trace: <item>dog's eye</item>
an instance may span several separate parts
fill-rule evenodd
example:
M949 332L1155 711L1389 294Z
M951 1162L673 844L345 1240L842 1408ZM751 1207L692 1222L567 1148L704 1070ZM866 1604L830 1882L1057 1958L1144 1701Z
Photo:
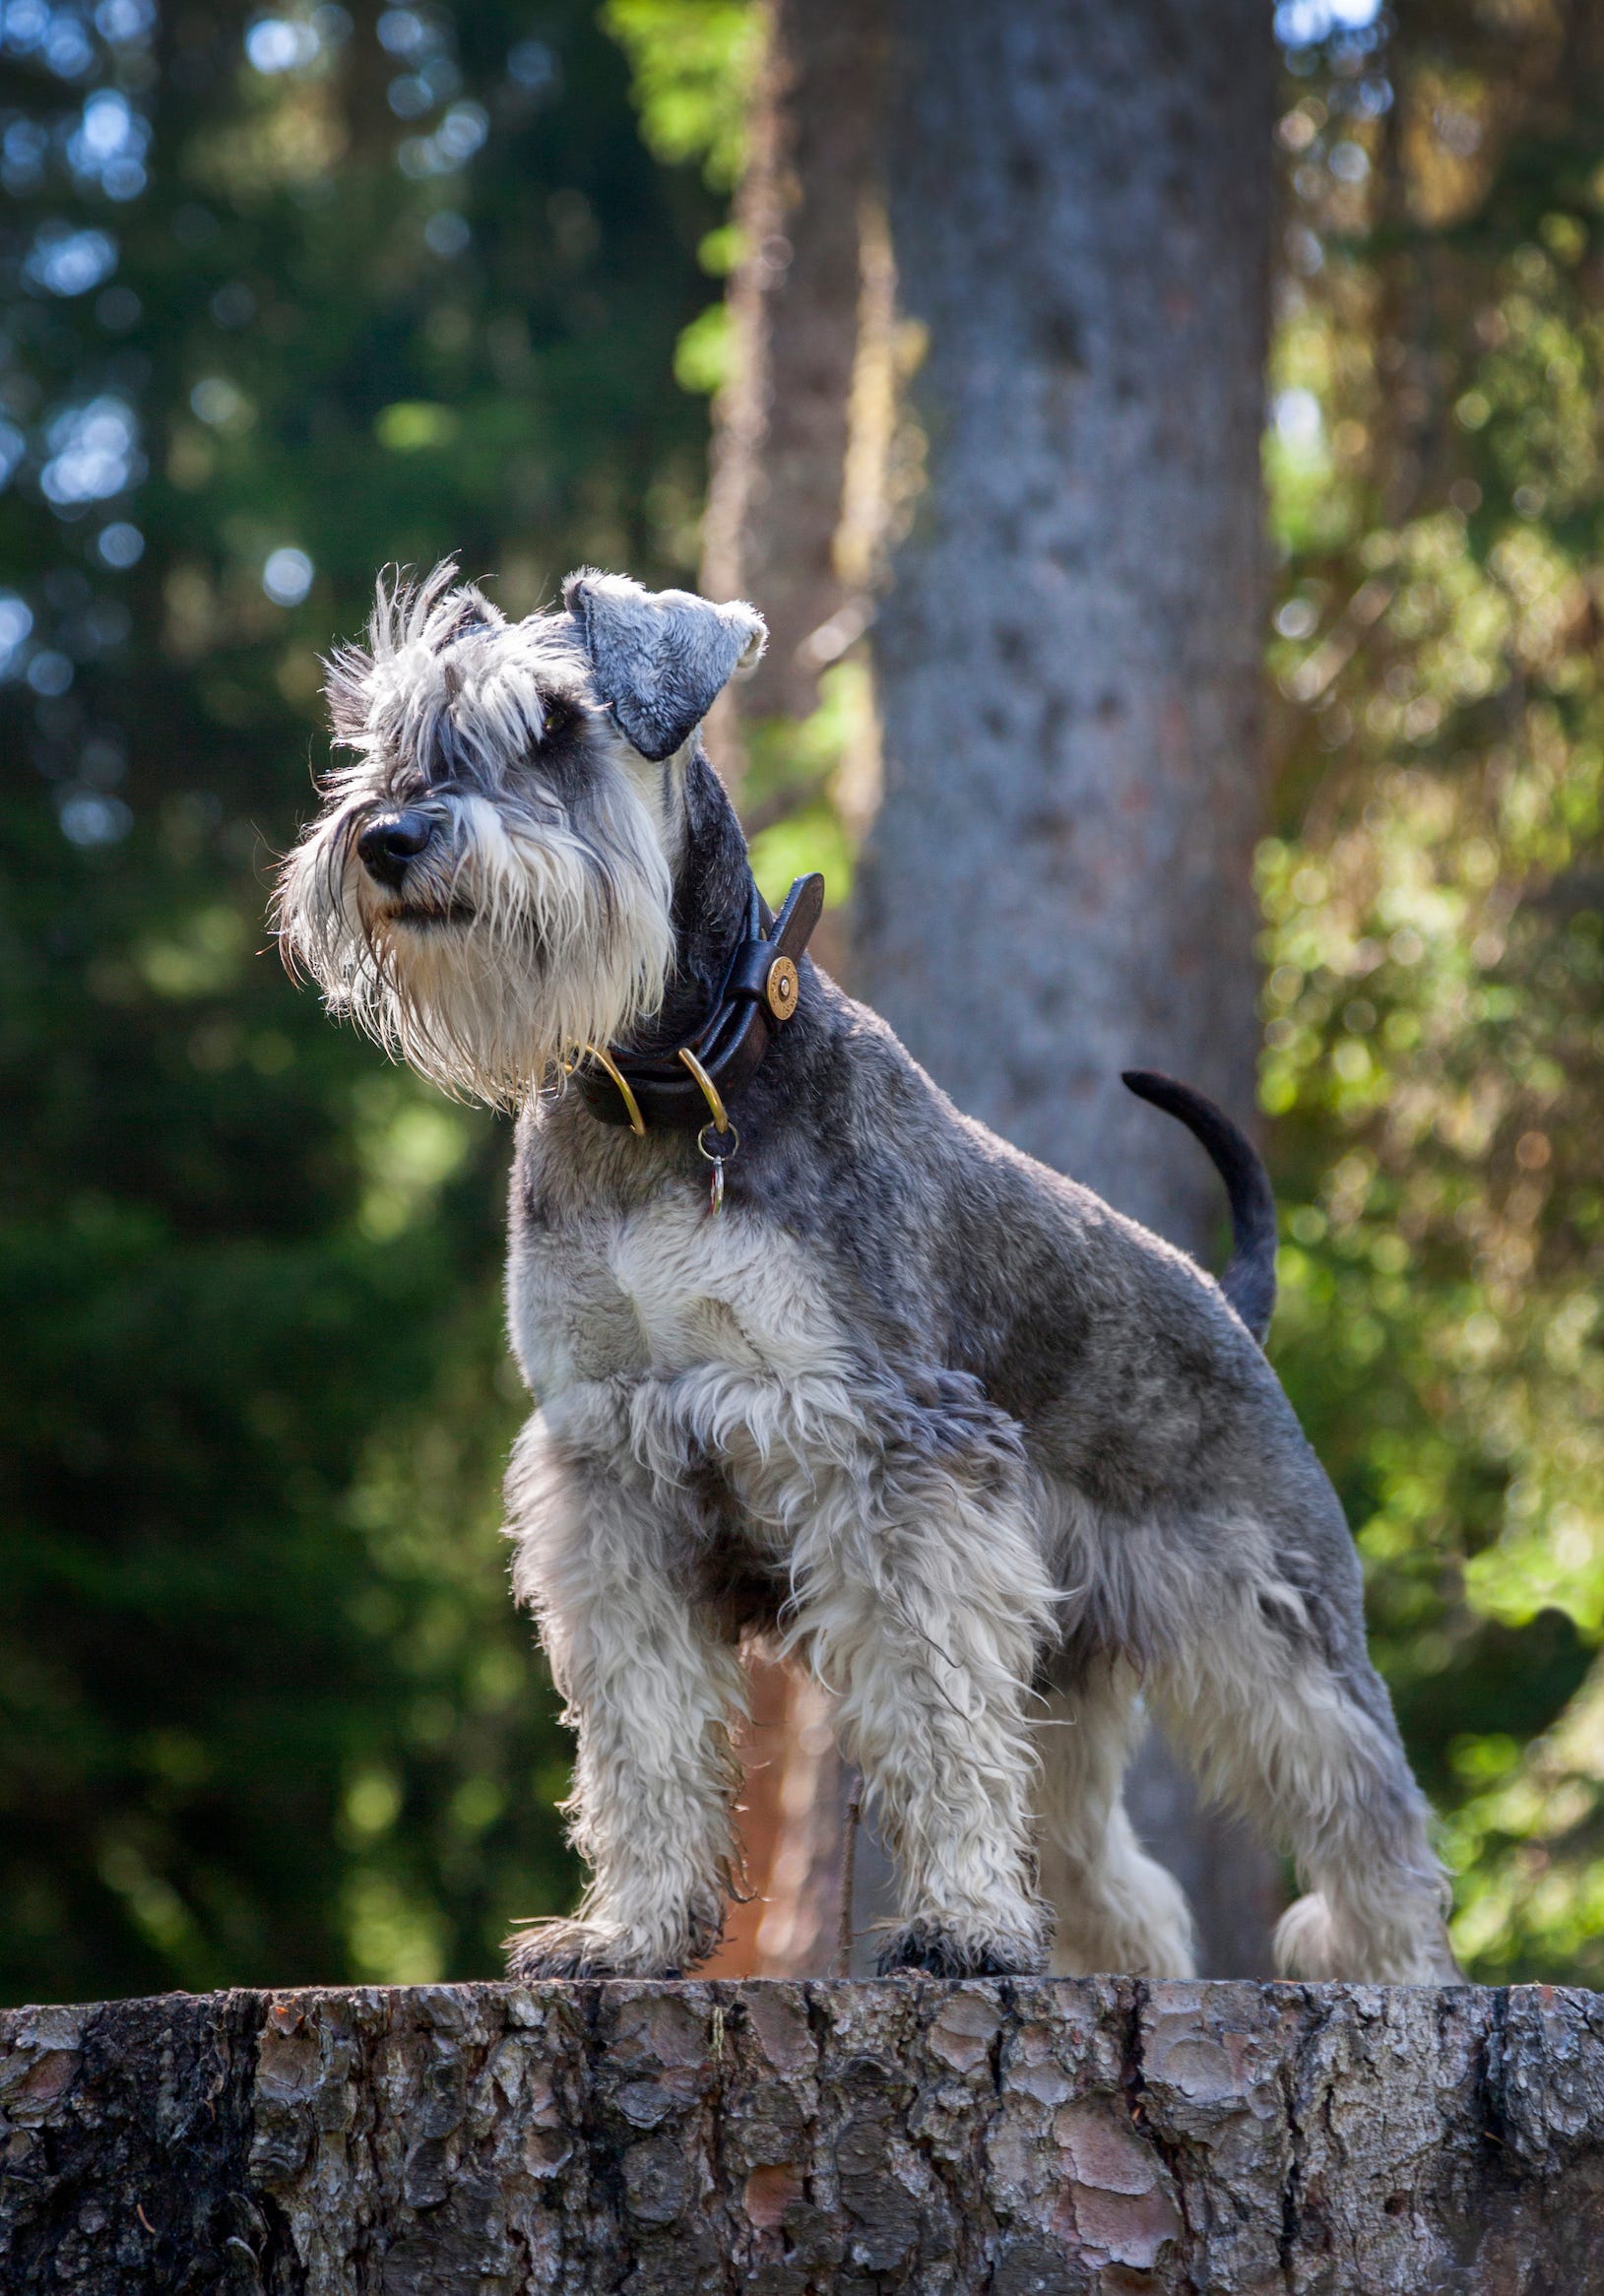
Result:
M546 740L561 738L572 733L579 723L579 713L573 704L559 697L550 697L542 703L542 739Z

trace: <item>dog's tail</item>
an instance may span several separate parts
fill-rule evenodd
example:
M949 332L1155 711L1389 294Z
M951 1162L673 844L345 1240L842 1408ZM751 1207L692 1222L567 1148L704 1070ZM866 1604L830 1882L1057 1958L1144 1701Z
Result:
M1224 1295L1261 1346L1267 1334L1276 1300L1275 1258L1277 1230L1273 1191L1264 1164L1249 1138L1216 1105L1196 1090L1156 1071L1123 1071L1123 1081L1131 1092L1181 1120L1202 1144L1220 1175L1228 1196L1233 1232L1233 1252L1220 1281Z

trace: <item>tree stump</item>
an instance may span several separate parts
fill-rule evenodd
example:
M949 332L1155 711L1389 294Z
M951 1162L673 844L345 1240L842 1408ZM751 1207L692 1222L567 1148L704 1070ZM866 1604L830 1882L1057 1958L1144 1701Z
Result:
M0 2015L0 2287L25 2292L417 2296L709 2292L1067 2296L1073 2291L1524 2292L1578 2296L1604 2287L1604 1997L1556 1989L1421 1989L1113 1980L947 1983L907 1978L879 1983L492 1984L165 1997L86 2008L23 2009Z

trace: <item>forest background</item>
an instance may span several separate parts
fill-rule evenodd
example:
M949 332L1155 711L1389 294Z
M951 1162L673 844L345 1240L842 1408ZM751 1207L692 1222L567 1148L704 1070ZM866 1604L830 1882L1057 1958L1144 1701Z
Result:
M265 947L265 886L322 762L318 652L361 623L376 563L455 553L527 612L581 561L695 579L712 395L728 378L732 219L762 28L748 0L579 0L347 9L4 1L0 41L0 734L8 784L0 827L0 1999L67 1999L213 1985L491 1975L510 1921L565 1905L576 1881L559 1830L567 1748L540 1663L506 1594L495 1486L521 1403L500 1336L499 1266L506 1125L444 1103L329 1025ZM1366 1563L1375 1645L1457 1873L1457 1945L1473 1975L1604 1981L1604 11L1595 0L1282 0L1273 160L1281 187L1263 467L1275 571L1265 629L1274 771L1272 832L1260 845L1263 1114L1285 1235L1273 1360L1341 1490ZM804 725L750 751L743 793L765 888L823 866L849 972L852 868L873 806L861 766L868 648L850 633Z

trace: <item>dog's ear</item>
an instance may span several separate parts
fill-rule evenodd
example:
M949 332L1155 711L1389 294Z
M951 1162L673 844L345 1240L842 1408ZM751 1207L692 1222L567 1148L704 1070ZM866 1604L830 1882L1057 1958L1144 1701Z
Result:
M569 577L563 588L564 604L578 625L599 691L632 745L650 760L661 760L676 750L702 720L735 671L757 663L768 635L762 618L745 604L716 605L680 590L652 593L627 577L584 570Z

